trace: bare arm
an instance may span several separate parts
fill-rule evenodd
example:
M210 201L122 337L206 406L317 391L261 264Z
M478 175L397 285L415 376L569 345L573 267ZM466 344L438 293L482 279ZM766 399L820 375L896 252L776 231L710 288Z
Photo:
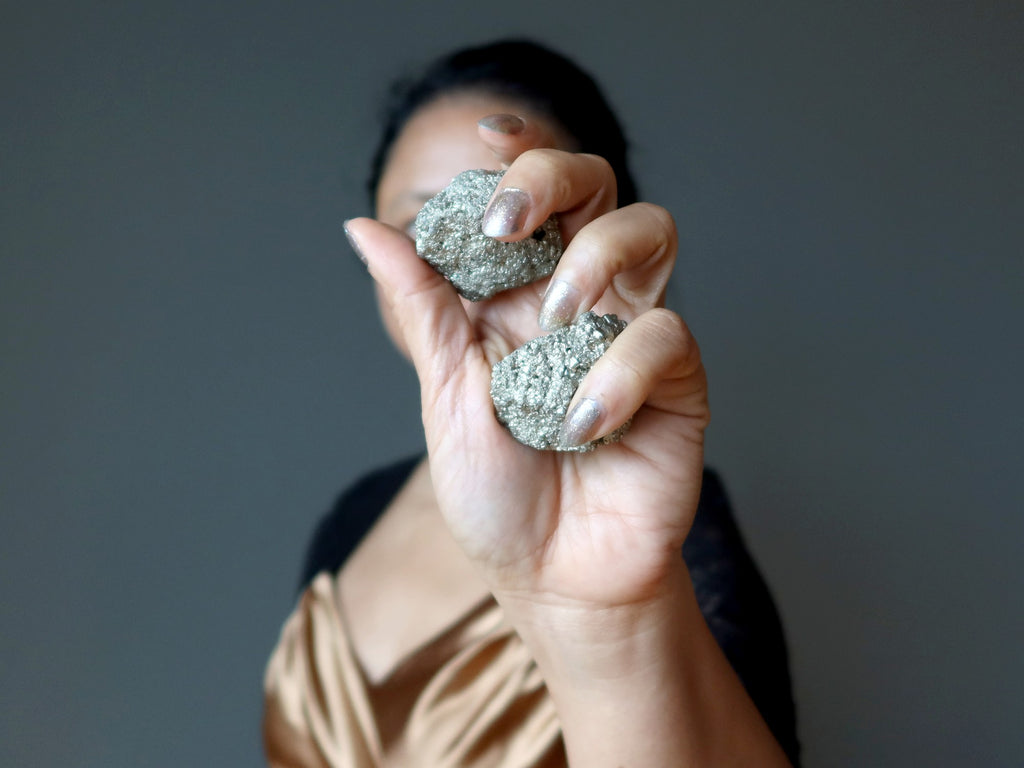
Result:
M530 206L499 237L512 241L527 236L553 211L559 212L568 247L551 282L559 287L542 303L537 286L526 286L467 309L450 285L419 259L406 235L366 218L348 223L349 232L392 311L418 374L432 477L440 508L452 533L478 568L538 662L559 713L571 763L578 766L786 765L786 760L713 639L701 615L679 551L696 511L703 467L703 434L709 418L705 375L698 348L683 320L660 306L677 247L674 221L663 209L644 203L616 210L614 177L600 158L542 149L523 153L504 136L496 150L515 158L499 189L525 189ZM538 317L549 330L592 308L628 319L630 324L583 382L573 404L588 401L586 418L570 424L568 432L578 443L608 433L633 416L633 427L622 441L588 454L542 453L518 444L495 419L489 395L490 366L502 355L541 333Z

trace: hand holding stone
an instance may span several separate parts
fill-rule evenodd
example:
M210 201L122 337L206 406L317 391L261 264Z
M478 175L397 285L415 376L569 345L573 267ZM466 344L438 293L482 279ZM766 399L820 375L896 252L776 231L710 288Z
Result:
M678 553L696 508L703 463L703 430L708 418L704 373L696 345L679 316L658 307L674 257L675 227L661 208L641 204L614 211L614 179L600 158L539 149L523 154L508 170L494 199L510 188L523 190L531 201L518 230L500 239L524 239L556 210L568 245L552 278L572 284L571 301L552 314L562 326L587 309L616 314L631 322L587 375L575 397L564 431L578 444L610 434L634 415L632 429L621 442L588 454L542 453L516 443L495 417L489 391L492 364L538 335L539 294L532 285L508 291L480 304L465 305L449 282L416 255L412 242L402 232L369 220L354 220L347 226L388 304L420 379L423 415L435 493L450 528L469 556L480 563L496 594L538 595L601 606L645 600L680 563Z

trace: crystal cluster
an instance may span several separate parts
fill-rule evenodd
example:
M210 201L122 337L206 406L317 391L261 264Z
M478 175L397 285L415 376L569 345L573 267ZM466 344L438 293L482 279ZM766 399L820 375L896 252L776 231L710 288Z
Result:
M417 253L450 281L462 296L473 301L487 299L499 292L531 283L552 273L562 253L562 241L556 218L551 217L529 237L513 243L505 243L482 234L482 215L504 172L500 171L470 170L460 174L444 189L424 205L415 221Z
M592 312L586 312L571 325L528 342L494 365L492 371L491 394L498 420L505 425L520 443L542 450L590 451L599 444L617 441L628 430L629 422L604 438L570 449L559 444L559 433L572 397L587 373L626 325L614 315L599 316Z

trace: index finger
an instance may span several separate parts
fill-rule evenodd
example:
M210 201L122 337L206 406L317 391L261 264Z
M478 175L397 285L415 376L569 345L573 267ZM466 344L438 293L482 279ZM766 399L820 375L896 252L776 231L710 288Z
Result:
M498 113L485 116L478 121L478 132L480 137L503 166L507 168L519 155L530 149L545 148L576 149L576 142L562 131L544 121L509 113Z

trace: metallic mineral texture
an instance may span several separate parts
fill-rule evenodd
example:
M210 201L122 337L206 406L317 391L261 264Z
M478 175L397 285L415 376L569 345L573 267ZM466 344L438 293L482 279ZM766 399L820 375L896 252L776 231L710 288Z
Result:
M566 448L559 444L559 433L572 397L586 374L627 324L612 314L600 316L588 311L579 317L572 325L528 342L494 365L492 369L491 394L498 420L508 428L517 441L540 450L587 452L594 449L597 445L617 441L628 430L629 422L607 436L578 447Z
M426 202L415 220L417 253L450 281L462 296L473 301L486 299L501 291L525 285L552 273L562 253L562 240L555 217L551 217L529 237L515 243L505 243L483 234L481 227L483 213L504 172L500 171L470 170L460 174L440 193Z

